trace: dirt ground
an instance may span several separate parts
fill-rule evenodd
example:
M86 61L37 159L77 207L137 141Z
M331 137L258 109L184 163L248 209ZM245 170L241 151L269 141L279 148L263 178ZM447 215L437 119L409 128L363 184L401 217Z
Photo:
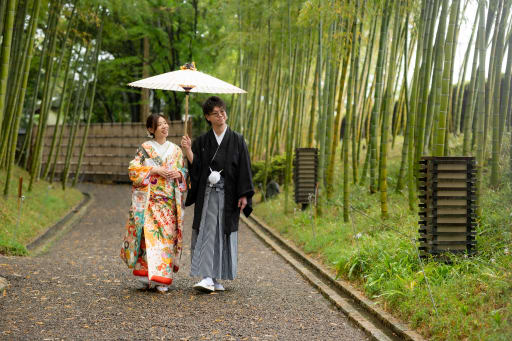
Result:
M39 257L0 257L0 276L5 277L10 283L6 296L0 299L0 339L42 339L46 340L69 339L97 339L236 340L367 340L367 336L329 303L281 258L265 245L242 223L239 234L239 276L233 281L224 281L225 292L206 294L197 293L191 286L198 280L189 276L190 251L189 247L193 209L187 207L184 234L184 249L181 268L170 291L164 295L153 290L138 290L130 271L118 257L130 200L130 187L126 185L104 185L82 184L81 189L93 194L94 200L87 213L71 231L53 245L49 252Z

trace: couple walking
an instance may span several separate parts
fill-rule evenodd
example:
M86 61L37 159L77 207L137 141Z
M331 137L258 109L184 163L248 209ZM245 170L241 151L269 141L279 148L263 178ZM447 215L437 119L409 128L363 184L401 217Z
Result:
M225 290L218 280L232 280L236 277L238 244L237 234L240 212L249 217L252 210L253 187L249 155L243 136L231 130L226 123L227 117L225 103L218 97L212 96L203 103L203 115L212 129L192 141L187 135L183 137L181 143L182 150L176 145L166 140L168 133L168 123L162 115L153 114L147 118L146 126L152 139L143 143L129 166L129 175L132 182L132 201L121 252L121 256L143 287L156 286L157 291L166 292L179 268L182 248L182 234L184 207L195 204L191 240L191 268L190 275L201 279L193 288L208 292ZM187 190L187 174L190 178L190 188L185 198ZM188 171L184 164L183 152L187 160Z

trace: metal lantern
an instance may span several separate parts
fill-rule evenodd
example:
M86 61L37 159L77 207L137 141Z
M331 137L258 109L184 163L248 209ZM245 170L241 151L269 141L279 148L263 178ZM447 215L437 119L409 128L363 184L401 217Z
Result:
M317 182L318 164L318 148L295 148L294 169L294 182L295 202L303 205L303 208L315 200Z
M471 256L475 253L476 243L475 238L476 218L475 214L476 208L475 204L476 176L476 165L474 157L422 157L420 161L420 196L419 212L420 218L420 250L424 258L427 254L438 255L445 253L466 253Z

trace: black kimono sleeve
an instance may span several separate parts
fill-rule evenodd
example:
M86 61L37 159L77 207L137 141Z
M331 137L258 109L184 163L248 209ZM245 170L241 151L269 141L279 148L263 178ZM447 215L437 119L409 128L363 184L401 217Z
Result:
M201 151L199 139L197 139L192 143L193 163L188 162L191 187L187 194L185 206L190 206L196 202L199 186L199 180L201 176L201 158L200 149Z
M253 210L252 205L252 197L254 194L254 189L252 179L252 174L249 153L248 148L242 136L240 140L239 153L239 158L238 162L239 166L239 171L237 179L237 195L238 199L244 196L247 197L247 204L243 211L244 214L247 218Z

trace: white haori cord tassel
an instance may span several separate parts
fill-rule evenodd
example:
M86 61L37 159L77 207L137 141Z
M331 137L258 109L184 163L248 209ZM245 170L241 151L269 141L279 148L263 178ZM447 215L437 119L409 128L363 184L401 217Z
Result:
M212 185L213 185L219 182L220 178L221 178L220 174L222 171L222 169L219 173L219 171L213 171L210 167L210 172L211 172L208 178L209 183Z

